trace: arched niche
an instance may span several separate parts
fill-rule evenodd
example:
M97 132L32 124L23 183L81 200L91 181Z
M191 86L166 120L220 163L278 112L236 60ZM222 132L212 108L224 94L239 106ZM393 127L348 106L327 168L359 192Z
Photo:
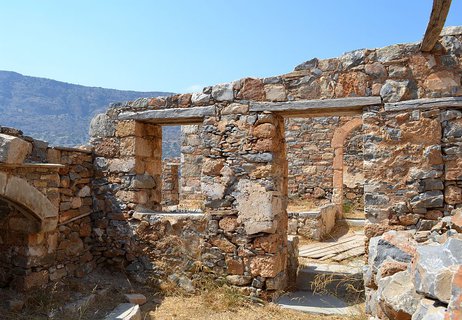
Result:
M52 204L48 198L26 180L22 178L2 172L0 172L0 198L14 206L27 217L30 218L31 224L38 224L38 232L47 232L56 229L58 218L58 208Z

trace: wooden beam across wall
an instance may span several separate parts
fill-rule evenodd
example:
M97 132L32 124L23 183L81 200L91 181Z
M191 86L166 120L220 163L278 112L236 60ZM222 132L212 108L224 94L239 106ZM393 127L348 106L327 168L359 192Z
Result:
M437 42L441 32L444 26L451 4L451 0L433 0L433 5L430 18L423 40L421 44L421 51L426 52L430 52L434 47Z

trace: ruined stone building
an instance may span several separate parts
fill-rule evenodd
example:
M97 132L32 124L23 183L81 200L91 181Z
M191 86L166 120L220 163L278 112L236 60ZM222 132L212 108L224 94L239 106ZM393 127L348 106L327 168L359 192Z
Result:
M106 113L96 116L91 123L91 147L84 149L58 148L22 135L19 130L0 128L0 286L28 289L69 276L81 277L99 267L123 269L137 277L147 274L166 276L173 272L192 279L206 273L221 277L247 294L269 298L281 290L286 290L296 275L293 262L297 249L288 238L288 232L322 238L322 229L342 218L349 204L364 213L367 260L364 279L367 312L381 319L411 319L411 314L438 313L450 319L460 319L462 303L462 219L462 27L445 28L431 52L422 52L418 43L394 45L382 48L357 50L332 59L306 61L287 74L261 79L248 78L204 88L201 92L112 104ZM162 128L166 125L183 125L184 137L180 163L162 163ZM290 223L287 209L290 198L318 211L306 226ZM165 209L177 204L179 213Z

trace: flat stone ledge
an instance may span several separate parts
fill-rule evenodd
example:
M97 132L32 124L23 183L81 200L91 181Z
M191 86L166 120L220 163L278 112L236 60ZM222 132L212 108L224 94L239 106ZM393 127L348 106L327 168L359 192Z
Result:
M317 115L326 113L329 114L338 114L344 112L361 112L363 107L383 104L380 96L373 96L371 97L358 97L320 100L308 100L284 102L250 102L249 112L259 112L268 111L282 113L288 115L304 115L309 116L310 114Z
M92 154L93 151L91 150L82 149L74 147L73 147L56 146L51 149L62 151L69 152L78 152L86 154Z
M0 168L36 168L53 169L57 169L64 168L67 166L62 164L46 163L30 163L14 164L0 163Z
M195 122L201 122L205 116L211 116L215 115L216 111L215 106L206 106L204 107L180 108L165 109L155 110L150 110L139 112L126 112L119 114L118 119L121 120L135 120L152 123L159 124L181 124Z
M418 99L399 102L393 103L385 103L384 106L385 111L391 112L398 111L410 110L415 109L443 108L462 108L462 97L446 97L444 98L432 98Z
M312 211L294 212L288 212L289 218L318 218L320 215L321 211L319 210L314 210L316 211Z

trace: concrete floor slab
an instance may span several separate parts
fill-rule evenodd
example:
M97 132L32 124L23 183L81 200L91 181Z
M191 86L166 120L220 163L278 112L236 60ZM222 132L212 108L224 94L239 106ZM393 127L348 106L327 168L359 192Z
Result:
M311 292L303 291L298 291L294 292L288 293L280 297L275 303L282 307L307 313L330 315L354 315L359 313L359 307L350 306L345 302L331 295L318 295Z

